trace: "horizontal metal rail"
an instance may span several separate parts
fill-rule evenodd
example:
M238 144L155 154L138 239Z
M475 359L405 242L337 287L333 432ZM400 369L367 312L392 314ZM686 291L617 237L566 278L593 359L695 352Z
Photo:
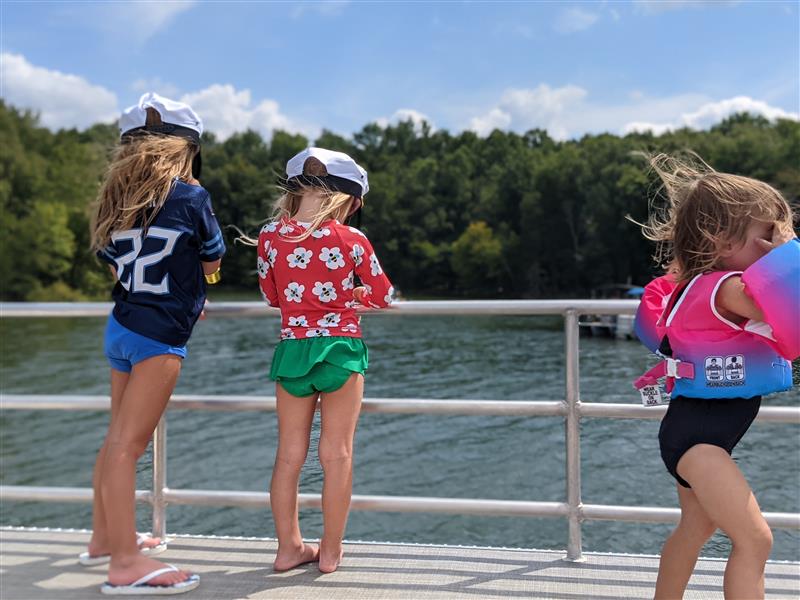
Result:
M352 510L391 512L416 512L492 516L569 517L569 504L562 502L512 501L507 500L353 495ZM363 400L363 411L368 413L401 414L503 416L566 416L567 403L558 401L511 401L372 398ZM205 490L173 489L164 487L161 501L167 504L267 508L270 502L269 493L229 490ZM110 409L110 397L101 395L79 395L61 396L5 394L0 396L0 410L81 410L102 411ZM176 395L171 398L168 410L237 411L275 411L275 396L208 395L204 396ZM578 520L606 520L636 522L677 523L681 512L673 508L580 504L577 509ZM92 502L92 488L20 486L0 486L0 501ZM577 407L581 417L624 419L660 419L667 407L646 407L634 404L578 403ZM762 407L757 418L758 422L800 424L800 407ZM800 530L800 514L771 512L764 515L771 527ZM319 494L299 494L300 508L321 508L321 498ZM154 493L148 490L137 490L137 501L154 504Z
M462 515L535 517L540 518L569 517L569 504L562 502L524 501L436 497L415 497L357 494L352 496L351 510L378 512L423 513ZM172 489L164 488L163 499L166 504L263 509L270 507L270 493L233 490ZM680 509L658 507L581 504L578 509L578 520L666 523L678 523L680 516ZM0 501L41 501L75 503L91 503L93 490L88 488L21 486L0 486ZM764 516L771 527L800 531L800 513L765 512ZM321 509L321 494L299 494L298 501L300 509ZM154 495L150 490L136 490L137 502L154 504Z
M565 299L561 300L447 300L425 301L397 301L389 309L376 311L364 309L365 313L380 315L402 314L408 315L564 315L571 310L578 314L634 314L638 305L638 300L607 300ZM0 307L0 318L26 318L37 317L60 318L83 317L104 317L108 315L113 305L105 302L84 302L76 303L54 302L31 303L23 302L1 302ZM239 317L280 316L278 309L269 307L263 302L210 302L206 308L208 314L215 317Z
M582 418L661 419L667 407L645 407L637 404L581 403L579 385L578 318L582 315L633 314L639 303L635 300L450 300L401 302L384 312L363 311L372 315L556 315L564 317L565 361L565 396L563 400L543 401L402 399L380 398L365 399L362 410L367 413L449 415L538 416L562 417L565 426L566 468L566 502L517 501L509 500L353 495L353 510L396 512L416 512L497 516L553 517L567 518L569 526L567 560L581 560L581 523L585 520L676 523L681 511L673 508L584 504L581 498L580 465L580 423ZM164 416L155 430L153 456L153 490L137 490L137 500L153 505L153 530L156 535L165 535L165 509L168 504L253 507L263 508L269 505L269 493L244 491L169 489L166 482L166 420ZM0 394L0 410L108 410L111 402L106 395L74 395L60 396ZM168 406L169 410L275 411L274 396L207 395L173 396ZM111 309L111 303L0 303L0 317L105 317ZM92 488L0 486L0 500L76 502L92 502ZM221 302L210 304L207 310L213 317L277 317L279 313L260 302ZM758 422L800 424L800 406L762 406L757 418ZM800 514L771 512L764 515L772 527L800 530ZM320 508L322 498L317 494L300 494L299 503L302 508Z
M566 403L562 401L540 401L433 399L365 398L362 405L362 413L495 416L565 416L567 412ZM103 411L110 409L110 397L101 395L56 395L0 394L0 410L80 410ZM274 411L276 407L275 396L213 395L175 395L170 399L168 410L239 411ZM577 405L580 417L623 419L660 419L666 411L666 406L647 407L635 404L581 402ZM784 423L800 425L800 406L765 406L760 409L756 421L766 423Z

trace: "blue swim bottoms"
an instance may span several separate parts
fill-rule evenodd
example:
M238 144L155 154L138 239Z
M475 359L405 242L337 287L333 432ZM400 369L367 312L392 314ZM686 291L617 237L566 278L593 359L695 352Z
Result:
M118 322L113 315L109 315L105 336L104 352L112 368L124 372L131 372L133 365L154 356L170 354L185 358L187 353L186 346L171 346L165 343L154 340L129 330Z

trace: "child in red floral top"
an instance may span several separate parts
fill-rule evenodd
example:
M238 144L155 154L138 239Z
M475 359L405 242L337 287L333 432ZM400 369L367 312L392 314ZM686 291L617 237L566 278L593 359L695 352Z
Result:
M264 226L258 238L258 268L260 288L267 303L281 309L281 340L274 354L270 376L276 383L279 440L271 484L271 503L279 545L273 568L280 572L308 562L319 561L320 572L334 572L342 559L342 541L351 499L353 438L360 410L368 352L362 340L357 305L385 309L392 301L393 289L380 264L369 241L358 229L342 224L362 206L362 197L368 190L367 173L346 154L311 147L291 159L287 165L287 192L277 201L278 219ZM297 502L298 480L308 449L312 422L319 397L322 423L318 454L324 473L322 500L324 531L319 548L304 543L299 528Z

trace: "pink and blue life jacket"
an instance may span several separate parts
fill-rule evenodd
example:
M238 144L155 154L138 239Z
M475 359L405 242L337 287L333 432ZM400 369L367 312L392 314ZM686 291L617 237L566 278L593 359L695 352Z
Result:
M699 275L679 289L670 276L660 277L647 285L636 316L635 329L638 338L651 350L666 358L637 380L634 385L638 389L655 384L658 379L666 376L666 390L672 394L697 398L714 398L751 397L790 389L792 384L790 360L800 355L800 241L795 239L771 251L743 272L719 271ZM764 314L764 322L748 321L740 325L725 318L717 310L715 300L720 285L728 278L740 274L746 291Z

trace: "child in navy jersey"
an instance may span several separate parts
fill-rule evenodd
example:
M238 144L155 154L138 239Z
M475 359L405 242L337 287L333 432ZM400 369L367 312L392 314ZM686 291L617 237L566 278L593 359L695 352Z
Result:
M364 373L368 365L367 349L362 340L357 305L383 309L392 302L393 289L364 233L343 223L359 208L368 189L367 173L346 154L311 147L291 159L287 166L287 192L277 201L278 219L264 226L258 240L258 268L260 288L265 301L281 310L281 339L273 357L271 377L276 383L279 440L271 484L271 503L279 545L273 568L281 572L303 563L319 561L319 570L325 573L335 571L342 558L342 542L351 498L353 441L363 393ZM304 543L299 528L297 507L298 479L307 453L312 422L318 398L322 417L318 456L324 472L322 503L324 531L319 549Z
M79 558L84 565L110 563L108 581L100 590L108 594L174 594L188 591L198 586L200 578L148 557L167 548L161 540L137 538L135 527L135 464L145 449L177 382L189 337L205 303L206 283L219 281L219 265L226 248L206 190L199 185L201 121L189 106L151 94L144 94L137 105L126 110L120 120L121 139L101 189L92 222L92 245L98 257L108 263L116 279L113 291L114 307L105 333L105 353L111 367L111 422L95 466L93 532L88 551Z

